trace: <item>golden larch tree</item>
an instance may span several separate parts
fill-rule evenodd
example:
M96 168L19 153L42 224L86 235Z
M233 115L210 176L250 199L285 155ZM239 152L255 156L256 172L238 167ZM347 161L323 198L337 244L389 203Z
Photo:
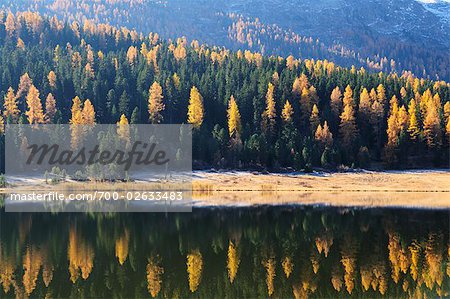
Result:
M397 117L398 124L402 133L406 131L408 127L409 117L408 113L405 107L405 106L402 105L399 110L398 113L398 119Z
M45 122L48 123L52 123L54 119L55 115L57 111L56 105L56 101L54 97L51 93L49 93L46 99L45 104Z
M282 118L285 123L289 123L292 122L293 119L292 118L294 111L292 106L289 101L290 100L287 100L283 108L282 113Z
M56 89L56 79L57 81L56 75L54 71L50 71L47 77L47 78L49 82L50 87L54 89L55 87Z
M450 144L450 118L449 118L446 125L446 134L448 143ZM450 264L449 262L448 273L450 277ZM449 256L450 254L450 248L449 250Z
M233 95L232 95L230 99L229 106L227 112L228 122L228 126L229 134L230 138L235 138L239 139L241 135L241 116L239 111L238 106Z
M333 142L333 136L329 128L327 121L326 122L325 120L323 128L321 125L318 126L314 136L316 141L317 141L324 146L332 146Z
M317 107L318 106L314 104L313 108L312 109L311 114L309 119L310 123L310 128L312 133L315 133L317 129L318 126L320 125L319 110Z
M0 115L0 135L3 135L5 131L5 126L4 128L5 122L3 116Z
M449 120L450 116L450 101L448 102L446 102L444 106L444 117L446 123Z
M414 98L410 102L408 107L409 119L408 129L407 130L411 139L411 140L416 141L420 134L419 121L418 123L417 112L418 114L416 103Z
M133 66L135 63L137 56L137 48L133 46L130 46L127 51L127 55L126 56L129 63L129 64Z
M129 123L127 118L123 113L120 118L119 122L117 122L117 133L120 139L127 143L130 142L130 130Z
M75 115L76 117L77 112L79 112L81 113L82 109L82 103L79 97L77 96L72 100L73 104L72 102L71 112L72 118L73 120ZM81 118L83 116L80 114ZM81 124L82 124L82 122L78 123ZM72 123L72 121L69 122Z
M365 88L364 87L360 95L359 108L359 114L361 115L362 119L367 119L365 118L369 117L372 103L371 100L368 90Z
M298 97L300 96L302 91L300 79L298 78L296 78L293 83L292 92L294 96Z
M202 124L204 115L203 98L197 88L195 86L191 88L190 95L188 110L188 123L192 124L194 128L199 129Z
M387 98L386 96L386 92L384 87L381 83L377 88L377 100L383 107L383 109L386 105Z
M291 55L287 57L286 62L286 67L290 69L290 70L294 70L293 69L295 65L295 58Z
M352 148L353 144L357 137L358 130L357 129L355 117L355 113L352 105L349 104L345 106L343 111L340 117L341 120L339 130L341 136L341 140L343 145L346 150L350 150Z
M430 90L431 89L427 89L422 95L420 98L420 102L419 105L422 116L424 116L427 114L427 110L428 106L433 100L433 96Z
M423 122L424 134L428 146L431 148L439 147L442 143L441 128L440 118L439 116L438 109L435 104L434 101L430 101L427 105L427 109L426 115Z
M395 102L392 106L390 115L388 119L388 125L386 133L388 138L387 145L390 148L395 148L398 144L400 129L398 119L398 107L396 103Z
M18 119L20 111L18 108L18 104L17 99L14 93L14 91L10 86L9 88L6 95L4 99L4 110L3 114L7 121L9 117L13 123L16 123Z
M83 124L87 125L91 125L95 124L95 111L94 107L89 99L88 99L84 102L83 111L82 109Z
M24 41L20 38L18 38L17 42L16 47L21 50L25 50L25 46Z
M82 112L81 110L71 110L75 112L73 112L70 120L71 127L70 125L71 133L71 148L73 149L77 149L80 145L84 138L84 131L82 126L84 122Z
M37 88L33 85L32 84L27 95L26 100L28 109L25 113L27 117L30 124L40 124L44 123L44 115L41 101L39 97L39 92Z
M163 100L162 88L160 84L159 83L155 81L152 85L149 91L148 109L149 113L150 121L153 124L157 124L161 123L163 119L162 112L164 111L165 107Z
M341 114L342 110L342 94L339 87L335 87L332 92L331 94L330 101L331 99L330 104L332 112L335 116L339 116Z
M406 100L407 94L407 92L404 86L402 86L400 90L400 93L402 100Z
M5 29L9 36L11 37L13 34L16 28L15 22L15 18L13 14L9 11L4 24L5 25Z
M274 95L274 86L272 83L268 83L268 89L266 95L266 108L262 115L263 121L263 129L266 131L273 133L275 129L276 121L276 111Z
M369 94L370 98L372 103L377 100L377 94L374 88L372 88Z
M309 89L310 85L307 77L303 72L300 77L298 77L294 80L293 85L292 92L295 97L299 97L301 95L302 91L304 88Z
M17 98L21 98L23 95L27 94L30 88L33 83L31 79L28 74L29 73L26 73L20 77L20 79L18 88L16 96Z
M353 91L349 84L348 86L347 84L346 90L345 88L343 99L343 103L344 107L347 105L351 105L352 107L356 106L354 104L353 95Z

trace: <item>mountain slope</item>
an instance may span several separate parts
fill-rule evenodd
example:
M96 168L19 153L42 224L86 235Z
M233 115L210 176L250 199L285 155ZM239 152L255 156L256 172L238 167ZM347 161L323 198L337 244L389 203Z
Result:
M354 65L384 72L410 70L419 76L435 78L450 79L450 26L445 17L446 2L424 3L413 0L294 0L287 1L275 0L214 0L107 0L18 0L0 0L2 7L14 10L35 10L50 16L56 15L65 19L83 21L87 19L99 23L107 23L136 29L145 33L156 32L167 39L183 36L211 44L222 45L232 49L244 48L265 53L286 56L290 54L303 58L328 59L347 66ZM244 29L246 36L239 38L229 29L237 25Z

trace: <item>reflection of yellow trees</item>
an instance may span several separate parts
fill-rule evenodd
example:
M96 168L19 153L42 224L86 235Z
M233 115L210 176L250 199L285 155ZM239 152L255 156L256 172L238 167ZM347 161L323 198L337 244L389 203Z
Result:
M341 252L342 257L341 262L344 267L344 280L346 288L349 294L352 293L355 286L356 267L356 263L357 245L354 239L350 236L346 236L342 245Z
M422 276L426 286L431 290L436 284L441 288L444 276L444 274L442 265L443 261L443 257L442 253L444 252L443 238L443 234L437 234L431 233L425 245L425 258L424 269L422 273Z
M286 276L288 279L293 271L294 265L292 259L292 257L288 256L287 256L283 258L282 263L282 267L284 272Z
M361 276L361 281L364 291L368 291L370 287L373 280L373 273L370 264L365 264L367 265L362 265L360 270Z
M269 257L269 258L265 260L264 259L262 263L266 270L266 282L268 291L268 295L271 296L274 292L274 279L276 275L276 262L274 257Z
M2 245L0 242L0 285L2 285L5 293L8 293L12 284L14 280L14 264L13 260L4 255L2 247Z
M404 280L402 286L403 291L406 292L408 291L409 287L409 280L405 279Z
M447 276L450 277L450 240L449 243L448 248L448 252L447 267Z
M386 272L386 267L383 262L382 264L378 265L378 267L374 271L376 280L378 283L378 289L380 293L380 294L385 295L387 291L388 287L388 280Z
M149 258L147 266L147 275L148 291L153 298L156 297L159 293L161 289L162 281L162 274L164 273L164 269L161 265L161 261L159 257L160 256L152 256L154 257Z
M126 260L128 256L129 244L129 232L126 228L124 232L115 242L115 254L119 261L120 265L123 265Z
M371 265L372 271L371 284L372 288L374 291L378 290L382 295L386 294L388 286L387 266L385 262L380 255L375 255L373 265Z
M49 262L48 253L49 251L47 246L46 246L42 249L43 251L44 256L43 259L43 265L42 278L44 283L46 287L48 287L53 278L53 275L54 267L50 261Z
M192 252L187 255L187 270L189 282L189 287L191 292L195 292L198 288L199 285L201 281L203 265L203 259L199 249L191 251Z
M417 281L419 272L420 252L420 246L416 240L415 239L409 247L409 250L411 254L411 258L410 271L412 277L414 281Z
M81 270L82 279L86 280L89 276L93 268L94 253L94 249L87 242L82 239L81 235L77 232L75 227L71 226L69 233L68 258L69 264L70 279L74 283L78 280L80 270Z
M295 299L297 299L308 298L308 294L307 290L304 289L301 285L302 284L295 284L297 285L293 285L293 294Z
M325 256L326 257L327 257L331 247L333 244L333 236L330 234L325 234L322 236L318 236L315 241L316 246L318 251L320 254L323 252Z
M228 274L230 281L232 284L235 278L239 267L240 261L240 257L237 248L230 239L229 243L228 252L227 264Z
M300 265L299 269L300 275L300 282L304 291L306 295L313 293L317 290L317 276L314 276L312 267L310 263L306 260L302 260L299 264ZM313 249L312 247L312 251L316 251Z
M43 266L43 270L42 274L43 278L43 281L46 287L48 287L53 278L53 270L54 270L53 266L45 262Z
M42 255L41 251L37 248L33 246L29 246L26 250L25 255L23 259L23 270L24 268L23 282L24 288L27 295L30 295L36 287L37 280L42 264Z
M341 291L343 284L342 271L339 265L335 265L332 270L331 277L331 281L334 289L339 292Z
M398 283L400 278L400 271L406 274L410 264L411 263L409 253L408 251L403 249L400 242L400 236L396 233L389 233L389 240L388 245L389 255L389 259L391 263L392 271L391 275L395 283Z
M310 259L314 274L317 274L320 267L320 254L316 251L313 249L311 252Z

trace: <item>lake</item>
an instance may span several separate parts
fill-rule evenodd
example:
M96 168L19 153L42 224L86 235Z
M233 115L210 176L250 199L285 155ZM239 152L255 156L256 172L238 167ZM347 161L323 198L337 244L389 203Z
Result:
M22 297L29 296L41 298L82 297L113 298L152 297L185 298L261 298L346 297L420 297L450 296L450 267L449 212L434 210L322 208L285 206L281 207L262 206L242 208L195 208L192 213L176 214L52 214L0 213L0 297Z

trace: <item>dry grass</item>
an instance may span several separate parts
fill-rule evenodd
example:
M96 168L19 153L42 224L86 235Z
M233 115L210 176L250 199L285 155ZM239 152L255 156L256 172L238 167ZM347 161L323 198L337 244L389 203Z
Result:
M283 175L279 174L256 175L251 173L235 172L218 173L196 172L192 183L192 194L196 205L201 206L253 205L260 204L318 204L340 206L394 206L450 209L450 172L444 171L434 172L396 172L352 173ZM5 193L30 190L73 191L137 191L180 190L180 184L184 184L183 189L191 189L190 182L178 182L156 181L157 182L115 183L67 182L55 185L49 185L39 182L28 184L18 185L11 189L1 190Z

